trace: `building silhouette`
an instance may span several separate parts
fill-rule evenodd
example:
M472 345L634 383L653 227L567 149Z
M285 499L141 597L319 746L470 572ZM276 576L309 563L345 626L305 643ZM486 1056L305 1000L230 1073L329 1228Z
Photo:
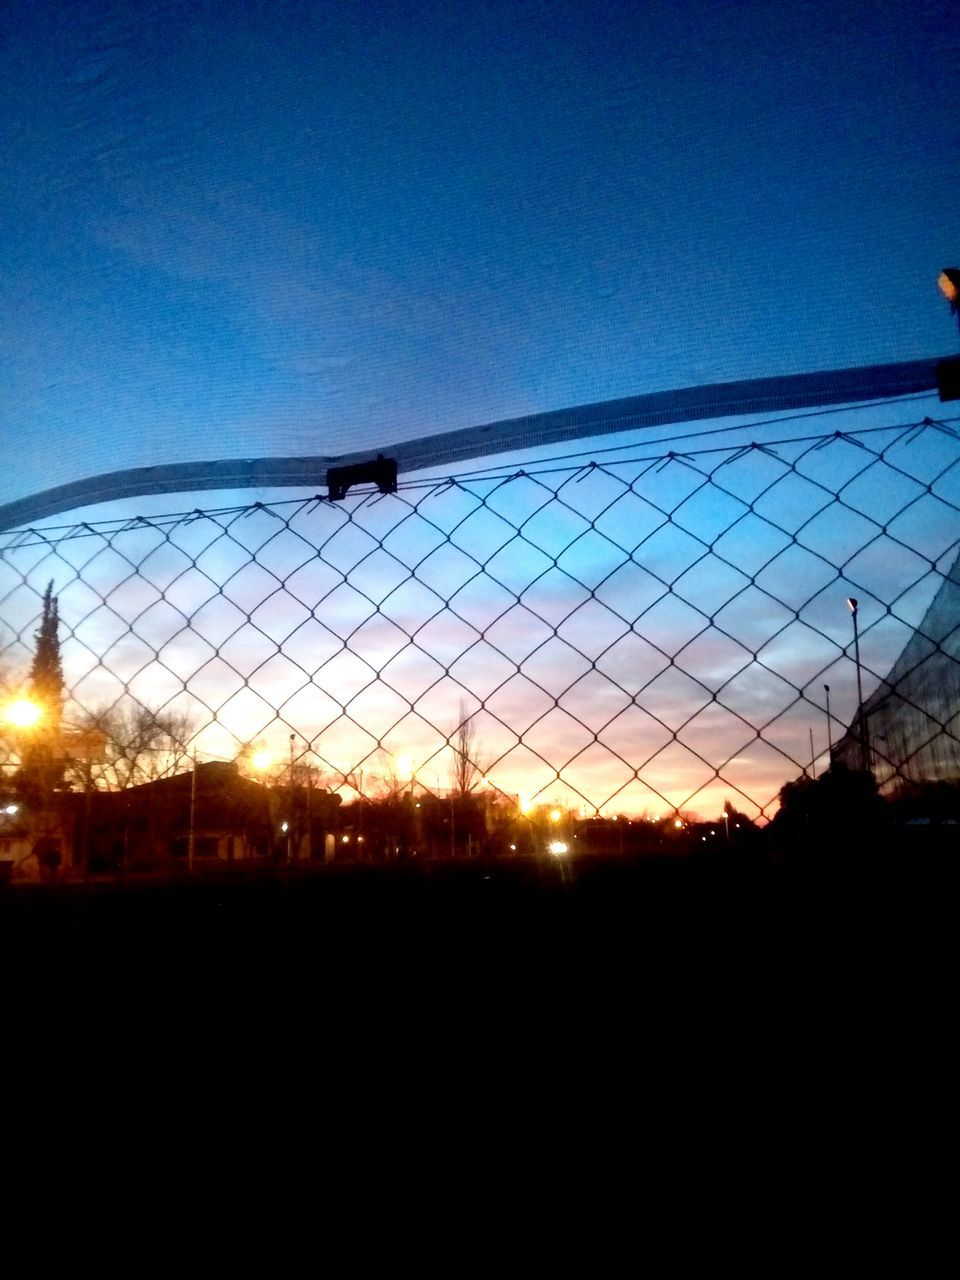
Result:
M881 791L889 794L908 784L960 781L960 553L916 629L892 667L863 705L869 761ZM860 717L856 717L832 750L832 761L854 769L861 768Z

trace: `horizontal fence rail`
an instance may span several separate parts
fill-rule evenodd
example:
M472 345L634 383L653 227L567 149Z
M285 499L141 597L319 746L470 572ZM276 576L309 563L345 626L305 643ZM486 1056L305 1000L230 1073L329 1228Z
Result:
M960 439L952 418L883 421L856 407L842 414L842 431L815 418L645 449L637 444L436 478L402 477L396 494L353 490L338 504L321 495L43 528L21 528L0 538L0 672L9 702L27 690L52 587L63 688L56 714L58 787L81 793L115 792L189 771L196 762L234 762L253 779L263 767L292 789L296 776L356 804L389 793L439 797L482 792L522 810L539 801L579 815L680 815L711 820L731 811L762 823L775 813L783 785L864 749L881 783L956 778L958 762ZM6 726L0 738L0 759L9 783L30 752L30 726ZM859 672L847 597L858 600Z
M737 416L782 413L801 408L916 396L937 387L938 358L707 385L651 393L522 417L395 443L381 449L405 472L444 466L514 450L673 424ZM186 462L140 467L84 478L0 505L0 532L89 505L122 498L242 488L322 486L330 466L357 463L369 457L369 452L334 455Z

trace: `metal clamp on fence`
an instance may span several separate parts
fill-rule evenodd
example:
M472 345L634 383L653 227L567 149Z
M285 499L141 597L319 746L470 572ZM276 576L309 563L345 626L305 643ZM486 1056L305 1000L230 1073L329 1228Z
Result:
M326 479L329 500L336 501L344 499L349 489L355 485L367 483L375 484L381 494L391 494L397 492L397 479L398 469L396 459L386 458L381 452L375 460L328 469Z

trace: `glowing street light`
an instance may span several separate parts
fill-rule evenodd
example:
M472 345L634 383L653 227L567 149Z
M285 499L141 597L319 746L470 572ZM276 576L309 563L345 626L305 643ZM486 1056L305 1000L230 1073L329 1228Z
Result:
M250 759L250 765L257 772L264 773L270 770L274 763L275 758L272 752L266 748L260 748L255 751Z
M3 717L8 724L18 728L33 728L43 719L43 708L38 704L27 698L20 698L9 704L4 710Z

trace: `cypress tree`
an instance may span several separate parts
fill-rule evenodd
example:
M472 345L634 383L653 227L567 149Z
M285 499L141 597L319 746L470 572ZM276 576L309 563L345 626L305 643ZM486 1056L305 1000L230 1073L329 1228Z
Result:
M49 822L47 811L52 791L61 784L64 772L64 763L59 743L63 695L63 677L60 653L58 605L51 580L45 591L40 626L35 635L36 647L29 675L30 698L42 707L43 714L39 725L25 736L17 785L26 800L38 808L38 821Z
M46 723L51 727L58 726L62 710L63 676L60 652L58 602L53 593L53 580L48 583L43 599L43 608L40 626L35 635L36 647L30 673L30 696L44 707Z

